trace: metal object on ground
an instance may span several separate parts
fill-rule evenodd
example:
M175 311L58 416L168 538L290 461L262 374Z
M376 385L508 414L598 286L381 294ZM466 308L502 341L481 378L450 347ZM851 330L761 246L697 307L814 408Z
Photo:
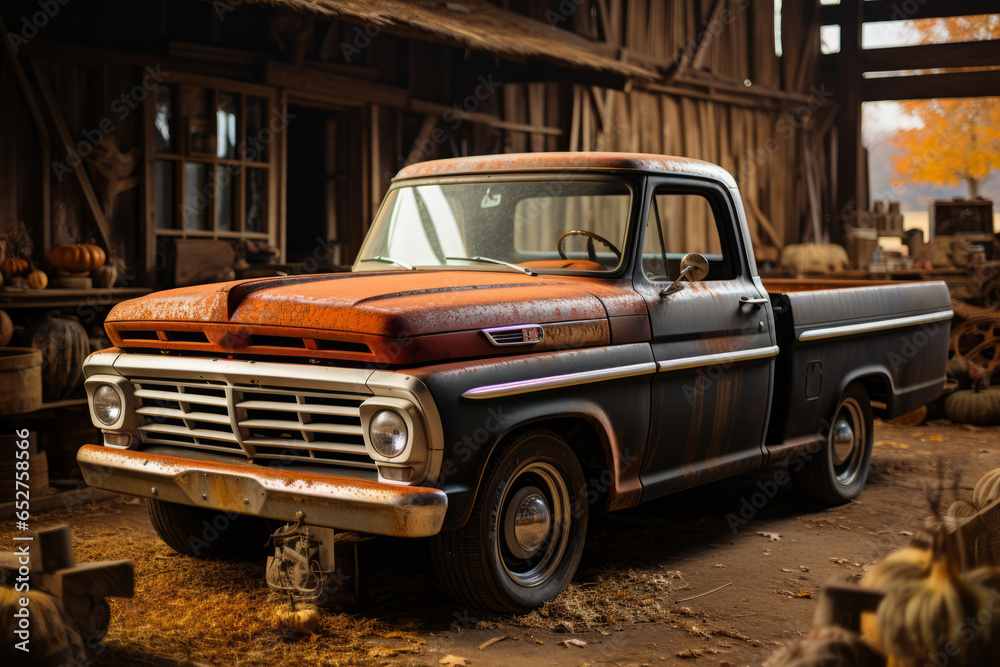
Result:
M340 604L351 604L357 601L359 592L356 541L357 536L349 533L335 534L333 529L302 525L304 515L300 512L295 522L286 525L276 531L271 537L274 547L274 555L268 557L265 575L269 588L288 593L296 601L306 601L321 605Z

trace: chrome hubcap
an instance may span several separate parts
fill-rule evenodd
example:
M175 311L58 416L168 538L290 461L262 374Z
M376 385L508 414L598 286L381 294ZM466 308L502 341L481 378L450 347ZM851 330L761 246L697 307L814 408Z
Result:
M569 536L570 508L569 492L560 474L548 463L532 462L525 465L510 481L505 489L501 506L501 518L497 528L498 533L497 548L499 557L508 575L521 586L531 587L543 584L557 568L566 548Z
M855 399L851 398L844 401L834 421L829 441L834 472L839 484L848 485L854 482L861 470L867 439L866 426L861 406Z
M834 427L832 439L834 450L835 463L840 464L848 459L854 446L855 440L854 432L850 424L847 420L842 418L837 421Z
M525 488L518 495L528 494L519 503L513 517L513 533L516 544L526 555L530 555L540 547L548 533L551 525L551 518L548 506L544 498L540 493Z

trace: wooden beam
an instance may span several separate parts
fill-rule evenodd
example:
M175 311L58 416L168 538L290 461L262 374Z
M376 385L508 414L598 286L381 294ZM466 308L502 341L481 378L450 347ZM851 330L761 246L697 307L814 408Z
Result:
M869 49L862 51L861 64L862 72L915 70L922 69L1000 66L1000 40L907 46L891 48Z
M369 136L370 141L369 146L370 159L369 157L370 177L369 182L370 210L372 217L377 210L384 194L382 186L383 176L381 171L380 160L381 146L380 148L381 126L379 108L378 104L372 104L369 109L371 130ZM370 217L364 221L366 232L371 221Z
M51 138L38 102L19 57L14 50L4 21L0 16L0 36L3 40L10 65L23 95L39 135L39 145L41 152L41 189L42 237L43 255L51 246L52 229L51 222Z
M679 74L674 83L714 88L739 94L785 101L805 103L813 101L813 97L807 94L782 90L759 85L747 86L740 82L730 81L691 72L691 74Z
M421 126L409 152L405 154L405 158L403 163L400 168L428 159L430 156L421 152L421 146L430 139L431 134L440 119L439 115L433 114L426 114ZM412 156L417 159L411 159Z
M609 12L607 0L598 0L598 14L601 25L605 43L611 46L617 46L618 42L618 36L613 32Z
M991 91L1000 91L1000 69L970 72L959 72L906 76L865 78L861 82L861 94L864 101L976 97L991 94Z
M141 193L141 219L145 222L139 226L140 249L138 261L139 269L139 284L150 285L157 285L157 227L155 191L155 183L156 145L154 133L145 128L153 128L156 112L154 100L147 99L142 106L143 129L141 136L143 150L141 158L143 162L142 172L143 186Z
M121 65L141 68L153 64L159 65L163 72L183 71L186 76L190 73L231 81L249 82L257 78L258 72L256 68L240 67L206 61L185 60L167 57L154 53L144 53L94 47L36 37L22 47L22 52L27 58L65 63L81 67L96 67L104 65Z
M275 145L269 157L271 169L276 169L278 174L277 185L277 230L271 223L266 227L270 237L270 242L279 249L278 261L284 264L287 260L287 231L288 221L287 217L288 171L288 131L280 131L275 133ZM278 94L277 102L281 110L282 118L288 117L288 98L287 91L281 90ZM269 187L275 184L275 179L269 177ZM270 103L274 103L273 97Z
M582 106L582 98L580 86L572 85L573 97L573 101L571 115L571 124L569 142L569 151L574 152L579 150L580 142Z
M308 67L297 67L282 63L268 62L265 71L265 83L272 86L286 88L292 91L303 91L313 94L320 94L324 92L330 97L346 102L379 104L395 108L405 108L408 100L408 92L404 89Z
M866 2L863 12L863 22L890 21L976 15L997 13L996 0L882 0L878 2ZM839 5L822 6L822 18L824 24L842 24L846 10L844 2Z
M841 107L837 119L837 158L836 178L838 185L835 208L831 216L833 242L841 242L843 233L839 219L841 214L857 210L867 210L868 204L865 193L867 189L861 130L860 58L862 34L862 24L861 17L866 0L843 0L840 6L846 15L841 30L841 50L839 54L833 101ZM807 180L807 194L811 197L812 193Z
M76 153L76 146L50 86L47 77L36 62L32 62L32 69L46 107L68 156ZM101 205L94 190L84 166L82 156L76 162L73 170L99 233L106 249L111 250L111 233Z
M411 100L406 108L411 111L426 114L435 114L442 116L447 113L457 119L485 125L505 130L554 136L562 136L563 132L562 128L535 125L505 121L499 117L480 112L467 112L442 104L417 100Z
M665 93L670 95L692 99L702 99L720 103L726 103L756 109L776 109L776 103L772 100L755 96L744 96L737 94L729 94L716 91L711 87L707 90L702 90L675 85L648 84L642 88L654 92ZM698 84L703 86L708 84Z
M779 251L783 249L785 245L784 241L777 232L766 215L762 211L757 203L750 198L745 198L760 228L764 230L771 242Z
M713 39L711 36L713 31L713 26L718 21L722 8L728 3L724 0L716 0L713 10L708 20L703 27L702 37L697 46L690 63L690 68L695 69L701 69L707 52L706 48Z

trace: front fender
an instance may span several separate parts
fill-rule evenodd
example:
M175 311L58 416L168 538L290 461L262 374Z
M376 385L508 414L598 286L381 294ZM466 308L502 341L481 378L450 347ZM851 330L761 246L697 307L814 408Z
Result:
M476 494L492 454L508 435L530 425L567 417L582 419L597 432L612 481L608 490L608 505L613 509L635 505L642 496L638 478L648 431L650 379L656 367L648 344L640 343L443 365L406 372L421 379L434 397L442 418L443 458L437 485L447 493L449 501L444 530L463 526L471 514Z

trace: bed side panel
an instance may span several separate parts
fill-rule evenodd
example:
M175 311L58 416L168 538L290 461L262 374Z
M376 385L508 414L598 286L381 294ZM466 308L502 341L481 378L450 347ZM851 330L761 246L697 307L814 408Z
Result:
M782 323L791 348L783 346L787 414L783 441L813 434L825 439L827 419L834 409L843 389L854 380L866 380L872 400L886 403L886 410L875 413L891 418L915 409L937 397L943 388L950 330L950 296L944 283L935 282L791 293L781 296L788 304L791 317ZM780 442L781 428L773 428L769 434L769 442Z

